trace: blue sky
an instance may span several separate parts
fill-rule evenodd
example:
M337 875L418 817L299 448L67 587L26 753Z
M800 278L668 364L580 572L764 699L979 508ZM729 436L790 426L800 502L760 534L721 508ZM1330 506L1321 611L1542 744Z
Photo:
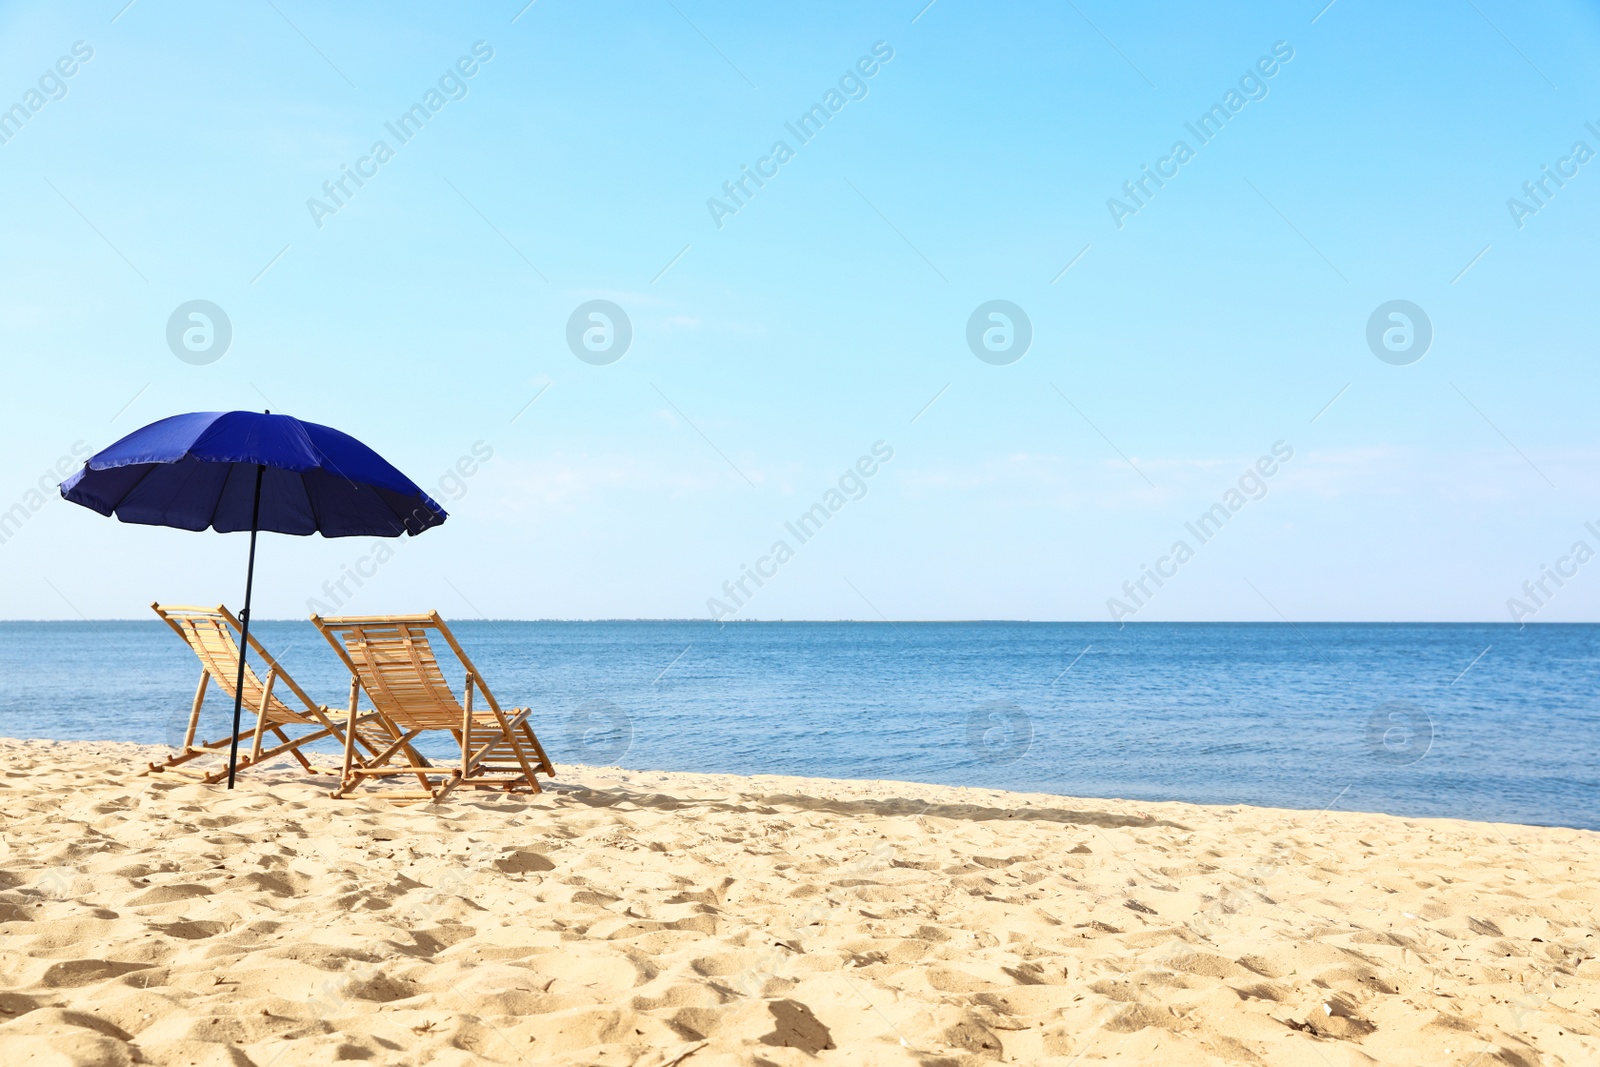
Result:
M0 535L0 617L142 617L150 601L240 601L244 538L131 527L29 493L57 463L173 412L267 407L356 433L430 490L477 447L471 475L444 484L449 524L378 559L372 542L268 537L260 550L258 615L301 618L311 607L529 618L710 617L718 600L740 618L1111 619L1117 599L1139 620L1508 620L1516 596L1543 622L1597 618L1600 564L1572 557L1577 540L1600 551L1593 314L1600 161L1573 162L1575 141L1600 153L1596 5L1470 2L1211 5L1192 11L1102 3L717 5L694 2L319 6L288 0L233 4L9 4L0 15L0 107L24 106L0 148L0 352ZM569 317L591 300L614 302L632 323L628 351L602 366L578 358L566 343ZM1395 366L1368 348L1368 318L1392 299L1420 306L1434 334L1423 358ZM1021 307L1033 336L1022 358L996 366L968 348L967 319L991 299ZM167 320L192 299L220 306L233 332L222 358L195 365L168 347ZM786 529L880 441L893 453L804 545ZM1119 227L1107 203L1182 140L1194 154ZM1187 129L1278 48L1286 55L1207 144ZM707 204L782 139L793 155L731 216ZM803 145L787 127L874 54L835 114ZM1507 209L1544 167L1576 169L1531 215ZM1228 492L1277 443L1293 452L1236 511ZM403 145L386 127L433 90L441 107ZM329 215L323 186L358 164L373 174ZM1202 544L1185 526L1221 502L1228 520ZM1547 564L1570 576L1530 597ZM732 584L765 557L765 584ZM381 139L393 158L362 164Z

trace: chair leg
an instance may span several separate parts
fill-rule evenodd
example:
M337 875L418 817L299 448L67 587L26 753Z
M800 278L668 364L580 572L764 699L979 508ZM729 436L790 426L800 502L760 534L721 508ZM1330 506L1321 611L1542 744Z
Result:
M139 776L144 776L174 770L183 764L206 755L211 754L213 750L202 747L189 747L184 752L162 761L149 763L146 770L141 772Z
M459 772L460 777L467 777L471 772L469 754L473 709L473 674L469 670L466 675L466 685L463 706L461 741L461 758Z
M553 766L549 758L528 722L523 720L521 727L538 758L538 763L546 775L553 778L554 774Z
M354 763L354 750L357 727L359 683L352 677L350 686L348 715L345 726L344 755L341 777L341 790L350 782ZM340 792L336 791L334 795L338 797Z
M266 727L266 721L265 714L271 699L271 693L276 675L276 671L270 670L262 690L262 694L258 709L257 721L250 755L247 762L252 765L260 761L263 737Z
M448 794L462 781L464 776L459 772L452 772L449 778L444 781L438 789L433 791L433 798L431 802L436 804L443 801Z
M200 678L192 705L192 709L183 743L183 748L186 752L193 744L197 730L200 714L210 677L209 672L202 668Z

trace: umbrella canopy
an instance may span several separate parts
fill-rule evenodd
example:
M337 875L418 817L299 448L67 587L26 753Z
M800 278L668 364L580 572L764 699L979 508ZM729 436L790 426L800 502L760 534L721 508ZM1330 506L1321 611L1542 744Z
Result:
M59 486L63 498L128 523L169 526L189 531L251 532L244 606L242 613L228 786L234 787L253 586L256 534L261 530L298 535L321 534L328 537L417 535L446 521L447 513L412 481L357 439L332 428L280 415L237 411L189 413L160 420L133 432L90 458L82 469Z
M326 537L416 535L445 521L447 513L418 486L362 442L335 429L281 415L238 411L189 413L165 418L135 431L90 458L83 468L60 486L64 498L124 522L227 533L256 529L296 535L319 533ZM256 508L256 475L261 475L259 512Z

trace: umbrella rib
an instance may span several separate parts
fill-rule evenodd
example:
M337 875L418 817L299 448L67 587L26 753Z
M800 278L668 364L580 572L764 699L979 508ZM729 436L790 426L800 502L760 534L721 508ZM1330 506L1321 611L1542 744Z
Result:
M160 464L151 463L146 470L117 500L112 506L111 510L114 515L122 503L152 475Z
M332 458L320 447L313 442L313 446L322 464L321 469L330 469L353 489L359 491L363 489L374 493L396 518L400 518L399 514L377 492L377 487L370 483L359 483L346 474ZM321 528L320 515L317 519L319 531ZM401 519L402 531L405 523ZM310 494L308 489L307 495L309 500ZM313 504L313 513L315 516L315 508Z
M332 469L338 476L342 478L353 488L359 489L364 485L370 485L370 483L358 483L347 475L331 457L327 454L325 450L308 439L320 461L319 465L326 469Z
M236 464L230 462L228 471L218 492L216 501L213 506L213 510L205 527L217 532L214 523L224 495L228 481L232 476L233 469Z
M376 490L376 484L371 482L357 482L344 472L336 462L328 455L326 451L314 442L310 442L321 462L323 469L330 469L349 484L353 488L359 489L363 488ZM400 476L402 481L411 481L391 465L391 469ZM412 484L420 494L426 495L422 489L413 482ZM399 517L397 512L390 508L391 512ZM379 460L385 462L381 456L376 456ZM399 492L391 488L390 492Z
M322 520L318 510L317 503L306 480L306 472L298 472L302 490L305 494L308 506L313 517L313 532L320 532L322 528Z
M409 534L404 518L380 493L379 495L374 487L373 492L378 495L380 500L384 505L398 521L401 528L401 532L396 537ZM418 493L422 492L419 487Z
M369 482L357 482L345 473L320 445L315 442L309 442L312 446L325 469L329 469L342 478L353 488L359 490L364 489L378 495L380 501L400 523L401 533L394 536L400 536L409 532L406 528L404 517L378 493L378 486ZM412 482L413 486L420 497L425 498L432 502L423 489ZM430 512L436 514L438 509L436 502ZM390 465L397 475L401 473ZM402 475L402 481L411 481ZM390 492L398 492L391 489ZM320 529L320 517L318 523ZM377 457L382 460L381 456Z
M400 533L394 536L399 536L407 532L404 519L401 515L378 490L378 488L370 483L359 483L345 475L335 465L333 469L351 488L368 492L375 496L381 505L390 511L391 515L398 521L401 528ZM317 521L317 530L321 530L321 519L312 500L312 495L307 488L307 497ZM419 486L418 493L425 496ZM304 486L304 478L302 474L302 483Z
M123 502L131 495L164 464L157 462L146 464L147 469L140 475L139 479L125 490L111 506L111 513L115 515ZM102 468L106 469L116 469L114 468ZM122 521L119 514L118 519Z

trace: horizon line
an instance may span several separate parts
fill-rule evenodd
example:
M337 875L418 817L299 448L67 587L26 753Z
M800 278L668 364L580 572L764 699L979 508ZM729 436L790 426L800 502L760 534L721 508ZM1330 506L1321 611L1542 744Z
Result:
M1411 619L1407 620L1131 620L1116 622L1106 620L970 618L922 619L795 618L713 620L700 617L613 617L575 618L468 617L454 616L452 622L593 624L610 623L688 623L714 626L791 624L812 625L858 624L866 625L1063 625L1123 628L1130 626L1220 626L1229 625L1289 627L1298 626L1487 626L1523 628L1530 626L1583 626L1600 625L1600 620L1559 621L1449 620ZM143 617L83 617L75 618L0 618L0 624L44 623L161 622ZM307 622L309 617L264 617L251 620L258 623ZM384 612L373 616L348 616L353 617L383 617Z

